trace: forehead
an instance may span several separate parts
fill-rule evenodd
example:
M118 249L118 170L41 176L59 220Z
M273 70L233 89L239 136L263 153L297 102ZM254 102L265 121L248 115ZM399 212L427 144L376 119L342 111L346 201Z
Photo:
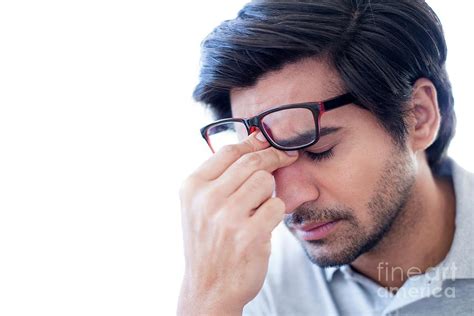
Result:
M254 86L245 88L240 88L232 89L230 93L231 106L233 117L250 117L258 114L266 110L282 105L313 101L320 101L328 99L343 93L341 82L336 72L325 62L318 59L305 59L298 62L286 65L282 69L268 73L258 80Z

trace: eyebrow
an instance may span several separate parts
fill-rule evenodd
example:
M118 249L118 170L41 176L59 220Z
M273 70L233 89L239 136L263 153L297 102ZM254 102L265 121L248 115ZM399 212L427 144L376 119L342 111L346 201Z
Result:
M292 138L279 141L279 144L283 146L287 146L288 145L296 142L301 143L309 143L310 139L314 139L314 132L306 132L308 133L304 133ZM322 127L320 130L320 138L328 135L333 134L341 130L343 128L341 127Z
M343 128L341 127L323 127L321 128L320 129L320 137L326 136L337 132Z

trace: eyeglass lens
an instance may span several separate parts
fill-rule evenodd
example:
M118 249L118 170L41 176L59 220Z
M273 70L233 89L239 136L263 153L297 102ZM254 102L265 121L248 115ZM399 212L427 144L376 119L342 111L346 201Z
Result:
M305 108L291 108L270 113L264 116L261 121L265 133L270 137L273 142L282 147L288 148L301 147L311 143L315 140L317 136L316 124L312 110ZM248 135L246 127L243 122L235 121L237 122L227 122L212 126L207 131L208 140L214 152L226 145L240 142Z

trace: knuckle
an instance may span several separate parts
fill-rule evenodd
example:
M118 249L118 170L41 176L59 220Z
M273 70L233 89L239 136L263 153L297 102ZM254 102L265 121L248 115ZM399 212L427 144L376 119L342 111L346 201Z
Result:
M240 247L249 245L253 243L253 239L254 239L253 235L248 233L249 232L241 230L236 232L235 231L234 237L237 243Z
M196 188L197 187L196 182L197 182L193 176L190 176L187 178L182 182L179 190L179 194L182 198L193 192Z
M208 184L205 189L206 193L209 197L214 197L212 198L217 199L220 197L224 196L225 186L227 184L220 184L215 181L209 183Z
M209 216L209 221L211 222L218 227L222 227L225 223L225 219L222 208L221 210L220 210Z
M201 211L204 215L208 215L214 213L217 207L216 199L212 198L211 199L211 195L205 193L201 193L196 196L196 205Z
M219 151L219 153L224 155L228 155L232 157L236 157L240 156L240 151L237 145L224 145Z
M181 189L180 195L182 208L186 209L188 213L195 214L192 216L206 216L213 213L216 208L218 207L219 201L214 195L212 190L207 186L200 187L199 189L192 184L184 183ZM189 186L193 187L190 190Z
M223 209L213 215L212 220L212 221L215 226L217 230L221 232L222 236L226 236L226 238L233 238L238 234L240 230L240 226L237 222L233 220L229 220L228 212L227 211Z
M269 172L262 170L256 170L245 183L245 187L246 187L245 191L248 192L254 193L258 192L259 193L263 192L267 195L272 194L274 186L274 181L273 177ZM257 194L258 197L262 194Z
M249 137L251 138L247 138L243 143L244 144L248 147L249 150L254 151L258 150L259 146L254 137Z
M234 236L240 232L240 228L238 224L234 221L231 221L227 219L225 219L226 226L225 224L226 232L231 234L231 236Z
M273 152L275 156L275 160L278 165L282 165L284 162L288 160L287 154L285 152L278 150L274 150Z
M262 164L263 160L263 159L260 154L255 153L251 153L243 156L239 160L240 163L248 167L258 167Z

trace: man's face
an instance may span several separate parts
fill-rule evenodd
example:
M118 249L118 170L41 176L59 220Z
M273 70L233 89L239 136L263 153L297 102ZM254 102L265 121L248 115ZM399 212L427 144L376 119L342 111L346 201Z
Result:
M321 128L335 128L336 131L320 138L318 143L301 151L298 160L290 166L274 171L276 196L285 202L287 210L284 223L300 242L311 261L323 267L350 263L363 253L369 251L390 232L393 223L402 212L411 195L415 180L415 162L407 149L394 144L391 137L378 123L375 117L369 112L351 104L324 113L321 120ZM324 100L343 94L342 86L336 73L323 62L312 59L288 65L278 71L269 73L250 88L231 90L231 100L233 117L251 117L266 110L281 105ZM316 158L312 153L319 153L331 151Z

